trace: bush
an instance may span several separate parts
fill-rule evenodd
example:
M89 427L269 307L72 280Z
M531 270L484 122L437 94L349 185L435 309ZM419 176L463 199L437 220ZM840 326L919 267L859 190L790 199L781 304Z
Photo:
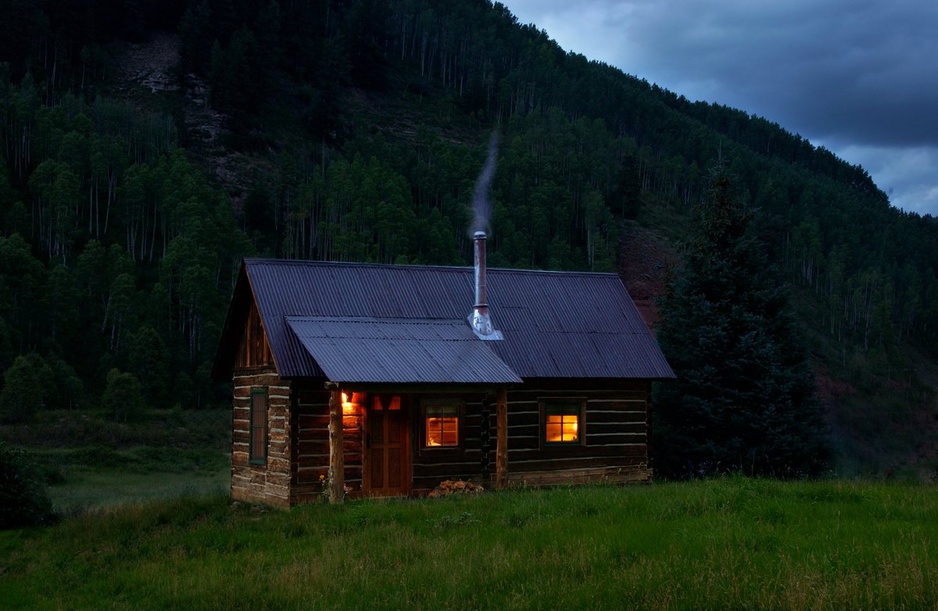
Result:
M24 451L0 443L0 530L4 530L51 523L54 518L51 501L47 493L43 479L36 468L28 459Z
M114 422L132 422L140 419L144 411L144 407L141 386L137 377L129 373L123 373L116 369L111 369L107 376L107 384L102 400L104 408L114 414Z
M0 423L19 423L30 422L37 411L42 408L53 381L53 375L46 361L38 354L32 353L28 355L16 357L13 363L3 374L4 381L3 389L0 393Z

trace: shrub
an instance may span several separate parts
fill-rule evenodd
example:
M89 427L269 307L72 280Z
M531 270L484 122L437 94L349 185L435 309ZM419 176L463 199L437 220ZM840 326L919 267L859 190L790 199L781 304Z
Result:
M34 352L28 355L16 357L13 363L3 374L4 381L3 389L0 393L0 422L7 423L17 423L30 422L35 414L44 404L46 396L52 383L53 375L46 361L39 355Z
M25 452L8 446L0 441L0 530L47 524L53 521L52 503L47 493L43 479L33 464L29 461Z
M141 385L137 377L129 373L123 373L116 369L111 369L107 376L107 384L102 400L103 406L114 415L115 422L128 422L140 419L144 409Z

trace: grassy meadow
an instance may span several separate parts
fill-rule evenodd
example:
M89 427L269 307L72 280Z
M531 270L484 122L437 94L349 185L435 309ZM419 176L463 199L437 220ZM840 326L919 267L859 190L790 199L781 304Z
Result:
M55 511L61 515L71 516L143 501L223 494L227 491L230 477L230 410L148 410L141 420L131 423L117 423L105 413L70 411L45 411L31 424L0 426L0 441L25 449L45 480Z
M854 481L790 482L728 478L716 480L644 486L563 488L543 491L526 490L418 501L354 501L341 506L313 505L282 511L229 503L223 495L130 504L71 517L50 528L0 532L0 600L5 608L203 608L468 609L623 608L938 609L938 490L928 485Z

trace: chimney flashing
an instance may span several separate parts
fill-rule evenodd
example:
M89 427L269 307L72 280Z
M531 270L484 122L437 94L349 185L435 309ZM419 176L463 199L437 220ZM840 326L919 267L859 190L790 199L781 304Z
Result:
M503 340L504 338L501 331L494 329L490 319L487 314L483 314L475 308L468 318L469 325L476 336L481 340Z

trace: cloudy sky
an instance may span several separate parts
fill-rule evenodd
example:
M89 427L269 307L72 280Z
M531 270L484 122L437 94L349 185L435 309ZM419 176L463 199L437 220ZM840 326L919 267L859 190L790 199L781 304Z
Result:
M501 0L522 23L534 23L564 48L609 64L691 99L720 103L760 116L829 149L851 164L863 166L896 207L938 217L938 1L929 0Z

